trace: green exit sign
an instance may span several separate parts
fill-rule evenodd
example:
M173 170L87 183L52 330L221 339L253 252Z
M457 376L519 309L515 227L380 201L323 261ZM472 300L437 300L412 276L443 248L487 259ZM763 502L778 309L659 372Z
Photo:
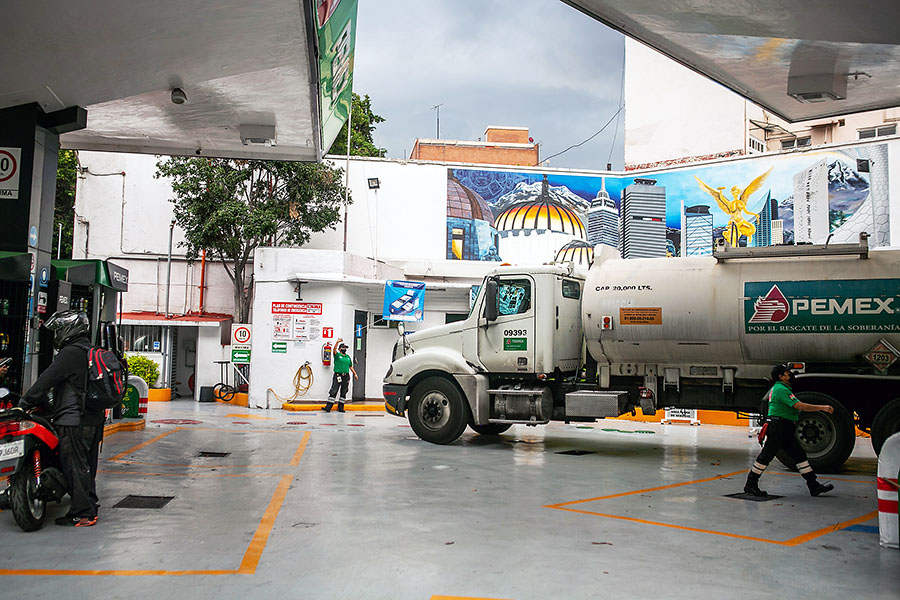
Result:
M271 351L273 353L278 353L287 354L287 342L272 342Z
M232 349L231 358L231 362L234 364L250 364L250 357L251 351L248 349Z

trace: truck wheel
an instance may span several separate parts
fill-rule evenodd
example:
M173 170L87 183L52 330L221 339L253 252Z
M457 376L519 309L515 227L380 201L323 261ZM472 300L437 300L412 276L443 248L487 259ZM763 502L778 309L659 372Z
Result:
M458 439L465 429L469 418L469 409L460 392L453 383L441 377L430 377L415 386L411 394L408 410L410 424L415 433L422 439L437 444L448 444Z
M830 414L822 412L801 412L795 433L797 439L807 455L812 468L819 473L833 472L838 470L851 454L855 441L855 429L853 421L847 410L833 398L825 394L809 391L796 394L798 400L810 404L828 404L834 407L834 413ZM776 458L789 469L796 470L796 466L785 451L780 451Z
M489 424L478 425L472 424L468 425L476 432L481 435L498 435L508 430L513 424L495 423L487 423Z
M13 515L16 522L23 531L34 531L41 528L44 520L46 502L37 496L37 482L34 467L34 453L32 452L23 460L21 468L12 476L9 489L9 498Z
M900 398L895 398L880 409L873 421L870 432L873 448L876 453L880 455L881 449L887 438L900 430Z

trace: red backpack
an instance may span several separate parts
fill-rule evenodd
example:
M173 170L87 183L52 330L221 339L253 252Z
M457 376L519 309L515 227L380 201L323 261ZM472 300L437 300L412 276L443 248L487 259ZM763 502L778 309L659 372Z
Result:
M95 411L112 408L122 403L126 392L127 366L113 351L100 348L84 347L88 354L88 365L85 389L84 409Z

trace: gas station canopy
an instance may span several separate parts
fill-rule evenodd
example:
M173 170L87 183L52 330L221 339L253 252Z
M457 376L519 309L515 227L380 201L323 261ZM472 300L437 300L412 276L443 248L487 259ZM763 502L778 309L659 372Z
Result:
M835 116L854 112L900 106L900 28L900 3L880 0L819 0L815 2L799 2L795 0L732 0L717 2L702 0L562 0L584 13L650 46L692 69L722 84L766 109L791 122Z
M315 161L322 156L318 77L316 62L316 28L311 0L239 0L124 2L113 0L78 2L50 0L39 2L5 2L0 30L6 54L0 79L0 109L37 102L47 114L75 105L87 108L87 128L61 135L61 146L77 149Z

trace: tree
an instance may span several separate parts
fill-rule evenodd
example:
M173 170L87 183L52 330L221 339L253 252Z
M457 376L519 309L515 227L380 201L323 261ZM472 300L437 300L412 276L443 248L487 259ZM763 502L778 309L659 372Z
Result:
M185 247L188 260L195 260L204 249L215 259L221 260L234 286L234 316L241 322L248 322L253 283L252 276L246 277L247 266L255 249L261 245L282 246L300 246L308 241L311 233L333 228L340 220L346 192L342 182L342 171L321 163L170 157L157 163L157 177L168 177L173 181L175 223L184 230L186 240L179 245Z
M71 150L59 150L55 198L53 235L56 239L62 225L61 248L61 258L72 258L73 233L75 214L74 209L77 173L77 154Z
M376 124L386 120L372 111L370 98L367 94L362 98L354 93L352 97L352 111L350 120L352 131L350 154L354 156L385 157L387 149L375 147L373 136ZM347 155L347 123L345 123L335 139L328 154Z

